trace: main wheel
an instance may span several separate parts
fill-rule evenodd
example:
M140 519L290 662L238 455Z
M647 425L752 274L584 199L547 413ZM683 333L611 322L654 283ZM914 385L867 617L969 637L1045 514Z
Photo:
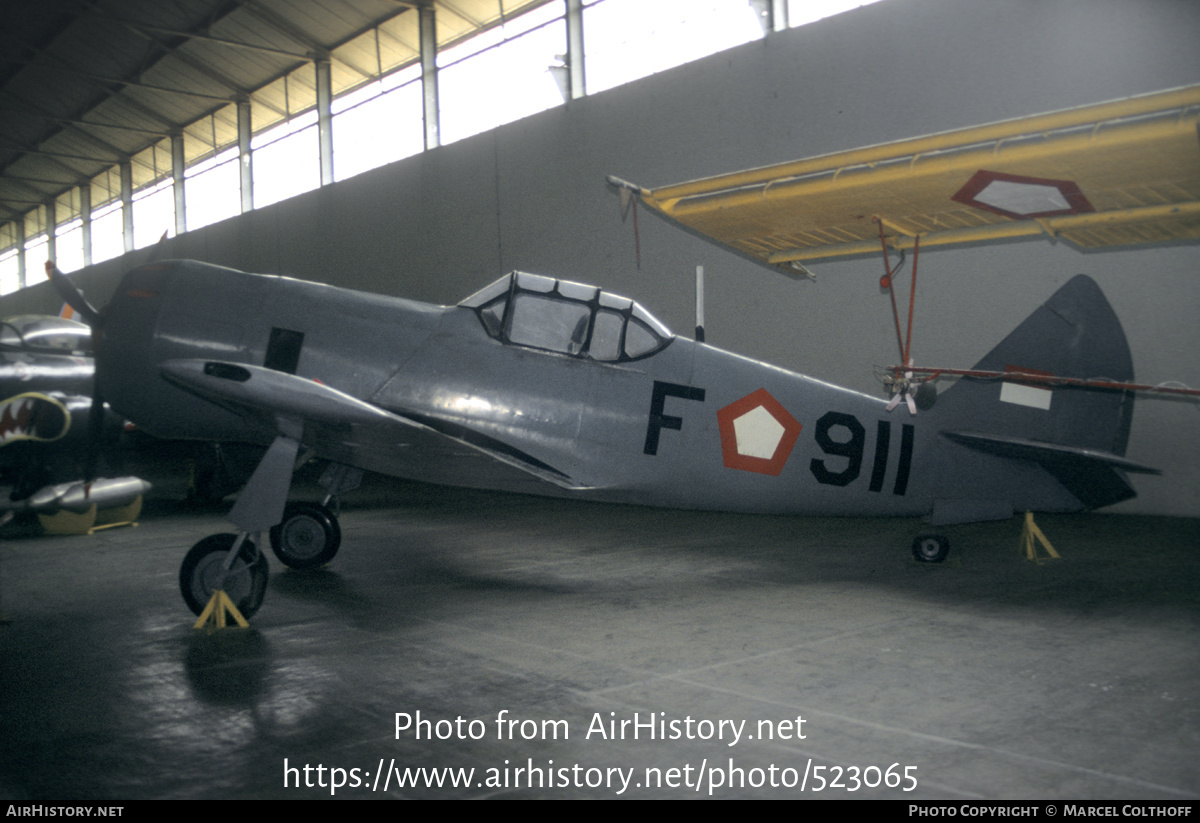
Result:
M270 539L273 551L282 563L293 569L309 569L319 567L331 561L340 547L341 535L337 519L327 507L315 503L298 501L287 504L282 521L270 530Z
M944 561L948 555L950 550L949 540L943 535L929 534L916 537L912 545L913 556L918 562L929 563L939 563Z
M180 586L182 595L189 608L197 615L201 614L216 590L224 572L224 563L236 540L237 534L213 534L196 543L185 557L180 569ZM266 556L248 539L243 542L240 550L224 581L223 589L243 616L249 618L260 608L270 578Z

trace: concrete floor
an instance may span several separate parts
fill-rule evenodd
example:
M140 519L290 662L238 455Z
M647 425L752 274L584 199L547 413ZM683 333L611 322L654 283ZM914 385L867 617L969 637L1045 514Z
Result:
M1179 799L1200 797L1200 520L1097 515L1039 517L1063 559L1038 566L1017 556L1018 521L953 528L951 560L941 566L918 565L908 554L917 521L786 518L664 511L429 487L372 478L343 508L343 550L330 567L314 573L286 572L274 558L268 597L249 631L197 632L177 590L178 565L187 547L209 533L228 530L218 509L198 512L165 500L150 501L140 526L83 537L38 537L14 523L0 534L0 760L0 797L5 799L272 798L329 797L347 797L691 797ZM396 769L474 768L467 787L397 787ZM669 738L604 739L593 723L664 720ZM396 735L396 715L418 714L431 725ZM853 789L856 779L878 784L888 772L899 786Z

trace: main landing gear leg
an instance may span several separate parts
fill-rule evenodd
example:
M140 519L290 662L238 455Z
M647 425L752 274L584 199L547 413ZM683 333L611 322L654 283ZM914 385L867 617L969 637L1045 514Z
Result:
M260 533L281 522L299 446L300 423L288 427L296 432L297 438L282 434L276 437L233 506L228 519L239 528L238 534L216 534L201 540L186 555L180 570L180 588L185 601L195 614L207 617L215 613L218 624L223 621L226 599L244 618L253 615L262 603L269 577L267 560L256 544ZM200 629L207 622L201 619L195 626Z
M360 485L363 475L363 470L358 468L338 463L331 463L323 474L319 482L326 490L326 495L323 501L323 505L327 506L333 501L335 513L340 509L340 495L355 489Z

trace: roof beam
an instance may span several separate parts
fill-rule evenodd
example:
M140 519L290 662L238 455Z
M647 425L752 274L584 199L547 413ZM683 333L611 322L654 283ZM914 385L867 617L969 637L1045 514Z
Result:
M51 70L86 77L97 84L100 93L78 106L64 118L48 118L48 122L56 123L63 132L72 126L90 126L94 124L79 122L87 115L109 106L127 106L150 123L158 123L165 127L166 134L145 130L153 138L152 142L180 129L182 124L174 122L131 94L119 94L123 89L140 87L169 94L216 100L221 107L235 101L231 98L192 93L179 89L154 86L134 80L101 77L78 69L53 65L53 61L63 62L52 49L52 44L74 26L87 26L91 15L99 16L99 0L78 0L75 9L64 17L64 21L53 34L34 47L21 49L18 53L23 59L0 60L0 64L17 67L6 73L5 85L25 67L32 66L35 71ZM213 7L199 28L207 29L241 7L241 0L228 0ZM80 170L71 166L52 153L38 151L33 153L48 157L55 166L63 169L74 179L84 175ZM18 155L0 165L0 175L7 176L8 170L24 155ZM84 160L89 163L112 163L112 160L100 161L93 158L67 158ZM141 74L153 68L158 60L143 64ZM55 136L51 132L38 140L39 145ZM95 128L115 128L97 122ZM126 126L125 131L137 130ZM74 184L64 184L65 189Z
M37 202L43 202L46 197L46 193L36 188L32 185L30 183L35 181L28 181L17 178L7 178L5 179L15 183L27 191L32 193L33 196L43 198ZM12 198L5 198L10 200Z
M179 49L183 44L172 45L138 32L149 39L153 43L163 49L166 54L180 61L199 73L230 90L234 100L239 100L254 98L254 94L248 89L239 85L232 79L203 62ZM273 111L286 117L286 112L260 98L258 102ZM293 66L287 73L295 70L300 66ZM307 58L300 58L306 62Z
M338 62L367 79L373 78L373 73L341 57L336 57L330 48L325 47L301 29L272 10L262 6L253 0L244 0L245 10L309 50L308 59L315 61L325 60ZM379 25L373 25L354 35L350 39ZM403 13L403 9L396 14Z
M90 179L83 175L77 175L74 180L54 180L25 176L8 174L0 179L0 183L11 181L25 183L34 183L53 186L65 186L69 187L85 185Z
M94 164L110 164L115 161L94 158L74 157L69 155L55 154L38 150L32 150L10 142L15 150L24 154L33 154L46 157L57 166L67 171L73 178L84 177L91 178L88 174L64 162L63 159L72 159ZM6 172L20 157L6 163L5 168ZM6 173L0 180L13 179Z
M0 112L9 112L11 116L18 116L31 117L61 125L68 125L83 128L93 128L140 133L162 138L170 137L171 132L164 129L150 129L124 125L81 120L67 117L56 116L38 107L30 105L20 106L8 106L0 105Z
M281 33L308 49L309 53L305 55L305 59L331 59L331 53L306 32L272 10L262 6L253 0L241 0L242 7L248 12L274 28Z
M464 11L449 0L440 0L439 5L468 23L477 30L481 30L485 29L485 24L483 20L477 19ZM503 20L503 11L501 5L502 18Z
M3 144L20 153L56 158L82 161L91 163L110 164L121 162L126 157L120 152L110 156L93 156L79 155L47 150L43 148L26 146L4 138L0 138Z
M215 95L183 89L160 86L139 81L103 75L81 69L61 65L57 66L39 65L38 71L52 71L69 74L91 80L100 84L139 88L163 93L207 99L229 103L235 102L234 96L225 95ZM32 61L6 61L10 62L22 62L26 65L32 65Z
M152 34L159 34L191 40L196 40L236 49L240 49L306 60L313 59L314 54L236 41L201 33L184 31L127 20L119 17L95 13L96 17L118 23L137 33L152 39Z

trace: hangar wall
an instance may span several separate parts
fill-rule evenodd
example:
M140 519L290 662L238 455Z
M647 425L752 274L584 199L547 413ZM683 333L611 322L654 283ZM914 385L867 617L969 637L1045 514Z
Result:
M513 268L591 282L638 299L684 336L693 330L693 271L704 264L708 283L708 342L862 391L879 393L871 366L896 361L890 303L877 287L882 262L869 258L813 265L816 282L787 280L643 214L638 269L631 221L623 224L603 177L609 173L650 186L1200 82L1200 5L1188 0L889 0L730 50L167 241L164 257L190 257L253 271L275 272L423 300L452 303ZM1200 388L1198 245L1083 254L1063 245L1041 240L922 252L914 347L918 362L969 367L1068 278L1083 271L1098 279L1126 328L1139 381L1178 380ZM1135 477L1140 496L1109 511L1200 516L1200 407L1194 401L1140 397L1128 457L1164 469L1163 477ZM144 249L81 273L78 280L97 304L105 302L118 274L149 256ZM45 285L0 299L0 314L53 309L58 303Z

